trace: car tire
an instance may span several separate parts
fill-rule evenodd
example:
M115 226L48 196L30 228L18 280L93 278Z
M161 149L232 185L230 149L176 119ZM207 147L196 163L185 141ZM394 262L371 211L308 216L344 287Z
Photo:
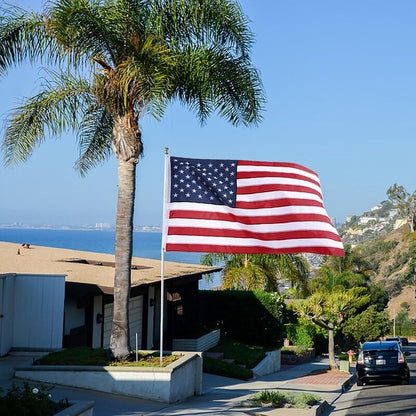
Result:
M363 386L363 381L361 379L357 378L357 382L356 380L357 386Z

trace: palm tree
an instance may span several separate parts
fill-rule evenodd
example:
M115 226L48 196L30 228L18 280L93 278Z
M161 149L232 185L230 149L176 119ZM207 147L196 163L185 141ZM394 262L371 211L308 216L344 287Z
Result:
M231 254L209 253L202 257L202 263L208 265L216 265L220 264L224 265L222 272L222 285L224 289L255 290L264 290L270 292L278 292L278 283L288 279L299 292L304 292L307 285L309 270L308 264L304 258L300 256L291 254L276 254L272 255L258 254Z
M247 20L238 4L232 0L55 0L47 2L42 12L30 12L16 7L0 8L0 77L15 65L25 63L46 65L49 70L40 92L12 111L7 122L3 148L6 164L26 161L36 147L48 137L58 137L65 131L71 130L77 134L80 152L76 167L82 175L114 153L118 161L118 194L115 248L114 307L110 347L114 357L121 358L130 353L128 315L132 249L132 230L135 190L136 170L143 148L139 119L148 114L160 119L169 103L176 98L195 113L203 124L214 111L234 125L258 123L264 101L260 79L250 60L252 37Z

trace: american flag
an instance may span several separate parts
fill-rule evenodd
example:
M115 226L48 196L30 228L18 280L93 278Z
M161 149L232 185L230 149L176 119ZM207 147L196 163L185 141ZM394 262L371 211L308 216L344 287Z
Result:
M163 250L171 251L229 253L299 253L304 252L340 256L344 255L343 244L324 207L319 178L315 172L298 164L286 163L233 160L190 159L171 156L167 158L167 170L164 231L163 232Z

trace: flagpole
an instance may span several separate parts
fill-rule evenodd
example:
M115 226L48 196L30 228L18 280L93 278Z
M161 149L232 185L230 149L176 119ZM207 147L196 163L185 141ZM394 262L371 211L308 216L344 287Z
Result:
M169 165L169 158L168 149L166 146L165 151L164 180L163 205L162 235L161 250L161 276L160 299L160 365L162 365L163 355L163 351L164 315L164 302L165 298L164 293L164 259L165 247L166 229L167 225L166 220L167 199L168 195L167 188L170 188L168 171Z

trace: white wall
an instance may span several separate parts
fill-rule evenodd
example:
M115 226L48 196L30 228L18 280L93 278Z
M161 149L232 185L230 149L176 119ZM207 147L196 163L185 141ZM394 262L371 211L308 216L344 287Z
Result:
M63 321L65 290L65 275L15 275L13 339L13 348L62 348Z
M93 317L92 332L93 330L92 337L92 348L100 348L101 346L101 341L102 323L97 323L97 322L96 318L98 314L102 314L103 296L101 295L99 296L95 296L93 302Z
M13 343L13 333L14 311L14 281L15 283L14 275L2 275L0 278L0 315L3 315L0 319L0 356L7 354L11 348Z
M85 325L85 308L78 308L77 301L75 298L70 298L65 301L64 309L65 313L65 325L64 330L65 330L64 334L69 336L71 328L77 328L77 327Z

